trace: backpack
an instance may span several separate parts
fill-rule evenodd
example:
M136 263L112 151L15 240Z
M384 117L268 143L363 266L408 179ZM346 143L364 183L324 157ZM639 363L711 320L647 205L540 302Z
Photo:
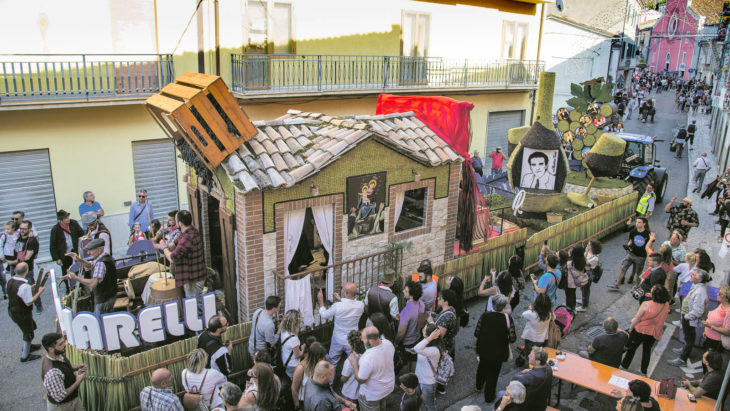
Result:
M550 274L555 278L557 282L556 287L559 289L563 290L567 288L567 276L561 273L561 276L559 280L555 274L556 273L550 272L546 272Z
M439 360L438 367L434 367L429 358L427 360L431 368L435 375L435 379L436 383L444 386L448 385L449 382L455 373L455 369L453 360L448 352L444 351L441 355Z
M277 376L281 379L286 375L286 369L291 359L293 354L293 349L290 353L285 363L281 354L282 348L290 338L291 339L297 335L290 335L282 341L280 335L275 345L275 350L273 362L274 364L274 371Z
M199 386L196 391L186 392L183 395L182 403L185 410L188 411L199 411L197 410L206 411L209 409L209 401L206 405L206 401L202 397L202 395L200 391L204 385L205 380L207 376L207 369ZM186 384L190 389L190 386L187 380L187 370L185 370L184 379Z

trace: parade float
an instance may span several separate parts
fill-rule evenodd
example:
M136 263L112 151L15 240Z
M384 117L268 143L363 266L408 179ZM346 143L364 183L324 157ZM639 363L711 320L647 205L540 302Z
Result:
M75 364L88 364L87 378L79 390L85 410L134 409L139 405L139 394L156 368L165 367L174 375L173 391L182 392L180 377L187 354L197 346L195 336L215 313L224 313L232 324L221 338L233 343L231 381L240 383L252 363L247 350L251 314L272 294L282 297L285 309L299 309L306 315L301 337L312 335L325 344L331 339L332 322L319 319L313 297L321 290L328 301L346 280L358 284L360 299L388 267L403 275L414 272L421 259L428 257L442 282L455 275L463 279L466 299L474 296L483 276L493 268L504 269L510 256L521 252L529 269L545 240L556 250L611 233L632 214L636 196L623 196L529 235L525 227L492 238L483 200L473 197L476 189L464 183L463 157L453 145L458 128L446 121L439 126L415 110L340 117L291 109L275 120L249 122L241 108L226 96L227 90L219 77L187 73L148 100L149 110L177 147L188 168L188 198L195 225L201 229L212 257L207 292L201 298L202 311L195 308L197 301L182 298L179 290L149 298L150 281L160 284L156 288L169 291L174 273L153 250L130 256L131 266L120 279L116 311L99 317L84 311L83 292L61 299L53 281L59 327L69 337L68 358ZM531 196L561 194L566 183L567 157L557 135L549 127L552 82L543 74L538 95L539 123L526 127L513 149L511 181ZM529 187L530 155L549 151L553 158L555 184ZM459 254L459 240L471 241L475 231L482 231L484 241L472 246L468 255ZM459 107L468 143L468 102L445 102ZM145 263L149 274L136 274Z

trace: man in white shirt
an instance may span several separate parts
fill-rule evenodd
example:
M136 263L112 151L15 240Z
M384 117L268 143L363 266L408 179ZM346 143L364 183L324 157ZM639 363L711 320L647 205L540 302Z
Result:
M340 360L342 352L345 352L347 357L351 352L347 340L348 333L353 330L358 330L358 322L364 311L364 303L355 299L357 288L355 284L351 282L346 282L342 288L342 298L336 293L334 293L334 298L336 302L328 308L325 308L323 294L321 290L317 294L318 301L320 306L319 311L322 320L326 320L334 317L334 325L330 348L327 359L331 364L336 366Z
M393 358L395 350L391 342L381 339L377 327L371 326L362 330L361 338L367 349L357 364L353 364L355 378L361 383L358 395L359 411L386 411L386 398L393 390L395 386L395 376Z
M700 157L697 158L693 164L693 168L695 168L694 178L695 182L695 187L693 190L693 192L699 193L702 187L706 173L710 170L711 166L710 162L707 158L707 153L703 152Z

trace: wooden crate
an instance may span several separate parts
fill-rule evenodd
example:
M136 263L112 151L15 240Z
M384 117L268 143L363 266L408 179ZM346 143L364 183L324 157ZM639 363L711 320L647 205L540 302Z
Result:
M203 163L212 171L230 154L236 150L245 142L257 134L257 130L237 103L220 77L196 73L185 73L176 79L175 83L167 84L161 91L146 100L147 108L163 130L173 140L184 139L196 153Z

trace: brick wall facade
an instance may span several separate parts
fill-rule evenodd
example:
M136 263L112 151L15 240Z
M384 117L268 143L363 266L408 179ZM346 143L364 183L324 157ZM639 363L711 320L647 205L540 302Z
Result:
M235 195L236 221L236 236L238 259L237 267L239 288L238 292L239 306L239 321L248 321L255 310L264 305L265 295L263 244L263 229L262 196L261 191L254 191L244 194L236 190Z

